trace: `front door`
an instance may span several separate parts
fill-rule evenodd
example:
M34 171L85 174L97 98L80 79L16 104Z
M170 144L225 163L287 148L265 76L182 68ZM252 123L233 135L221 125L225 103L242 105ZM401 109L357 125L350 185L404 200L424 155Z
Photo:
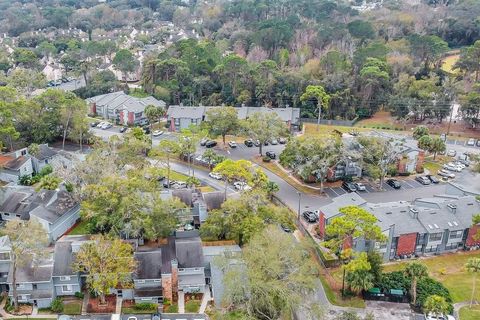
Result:
M117 297L122 297L123 292L121 291L123 290L117 290Z

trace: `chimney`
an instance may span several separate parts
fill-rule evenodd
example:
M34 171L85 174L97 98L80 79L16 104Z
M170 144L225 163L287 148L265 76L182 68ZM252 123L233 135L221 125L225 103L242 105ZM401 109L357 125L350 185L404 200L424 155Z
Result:
M419 213L418 209L411 207L410 210L411 215L413 219L418 219L418 211Z
M452 203L450 204L447 205L447 206L453 214L456 214L457 205Z

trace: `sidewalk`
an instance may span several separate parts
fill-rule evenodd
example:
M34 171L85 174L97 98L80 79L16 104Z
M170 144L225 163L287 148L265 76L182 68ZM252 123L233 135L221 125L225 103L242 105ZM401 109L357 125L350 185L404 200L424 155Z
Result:
M182 291L178 291L178 313L182 314L185 313L185 301L184 292Z
M206 285L205 288L201 304L199 309L199 313L201 314L205 313L206 307L208 306L208 302L211 300L210 289L208 285Z

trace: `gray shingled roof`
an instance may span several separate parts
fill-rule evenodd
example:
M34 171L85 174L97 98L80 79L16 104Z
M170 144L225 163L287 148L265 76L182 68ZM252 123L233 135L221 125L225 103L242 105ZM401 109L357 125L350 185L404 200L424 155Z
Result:
M134 276L135 279L161 279L162 257L162 253L161 249L157 248L155 250L149 251L139 251L135 252L135 258L138 264L137 269Z
M39 146L39 150L38 154L34 156L35 158L39 160L43 160L51 158L57 154L57 152L55 151L46 144L42 144L40 145Z
M69 276L75 274L71 267L74 260L74 254L72 250L72 241L59 241L55 244L54 257L54 263L53 276Z
M344 207L353 205L358 206L365 206L367 202L361 196L354 192L352 193L347 193L337 197L333 199L332 203L326 205L321 207L320 211L324 213L326 219L329 219L339 214L339 209Z
M87 99L87 102L95 103L99 106L107 106L112 109L125 109L131 112L140 112L144 110L147 105L152 105L163 108L167 105L164 101L155 99L154 97L150 96L143 98L134 97L126 94L122 91L114 92L97 96Z
M213 192L203 193L202 195L205 203L208 211L209 210L220 209L225 199L224 193L220 191L215 191L217 192Z
M202 267L204 266L203 259L202 243L200 237L194 237L190 238L175 238L176 255L178 263L179 268L185 268Z
M37 266L35 266L31 263L21 268L17 268L16 279L17 283L24 282L45 282L50 281L53 273L53 261L43 261ZM10 269L7 282L12 284L13 271Z
M176 190L173 190L172 193L172 197L176 197L177 198L186 205L190 207L191 205L192 207L193 191L190 189L180 189Z

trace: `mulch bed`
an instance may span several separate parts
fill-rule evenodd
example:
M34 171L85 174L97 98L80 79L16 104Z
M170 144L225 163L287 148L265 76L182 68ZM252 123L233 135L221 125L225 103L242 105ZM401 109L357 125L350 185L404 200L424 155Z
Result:
M88 304L87 307L87 312L90 313L115 313L116 309L116 296L114 295L108 295L110 296L106 296L106 300L107 304L105 305L100 304L100 298L89 298Z
M135 305L135 301L133 300L123 300L122 303L122 307L134 307Z
M185 303L190 300L199 300L201 301L203 297L203 293L195 293L197 294L186 293L185 296Z

